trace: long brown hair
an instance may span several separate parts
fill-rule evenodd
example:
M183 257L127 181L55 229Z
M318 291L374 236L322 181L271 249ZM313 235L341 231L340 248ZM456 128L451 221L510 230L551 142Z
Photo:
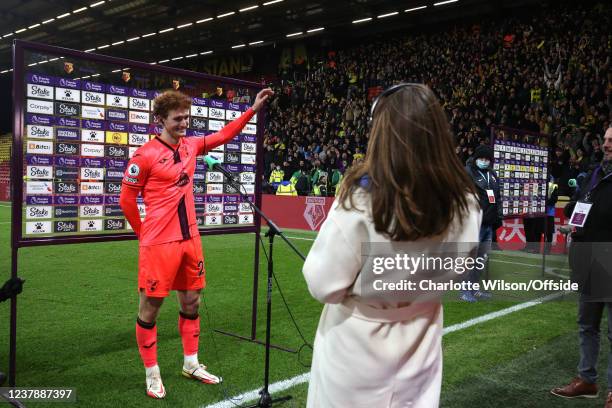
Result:
M365 161L354 166L348 170L340 189L339 200L346 210L354 208L353 194L367 176L367 190L371 196L373 221L377 232L387 234L393 241L412 240L439 235L446 231L456 217L463 218L469 210L468 193L475 194L473 183L456 155L448 120L435 95L427 86L420 84L404 84L391 93L382 95L376 102L372 116L372 124Z

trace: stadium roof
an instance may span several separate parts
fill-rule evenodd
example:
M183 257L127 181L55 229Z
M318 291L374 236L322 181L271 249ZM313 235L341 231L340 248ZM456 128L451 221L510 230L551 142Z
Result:
M367 35L382 31L421 26L429 26L453 19L488 13L503 13L505 9L535 2L537 0L464 0L452 1L437 0L440 4L435 6L436 1L408 0L403 1L381 0L330 0L326 1L298 0L242 0L236 1L210 0L204 1L184 0L2 0L0 6L0 70L4 74L12 65L11 45L15 38L143 61L173 64L172 58L179 59L186 56L205 58L206 53L211 51L215 54L231 52L232 48L259 47L316 36L343 38Z

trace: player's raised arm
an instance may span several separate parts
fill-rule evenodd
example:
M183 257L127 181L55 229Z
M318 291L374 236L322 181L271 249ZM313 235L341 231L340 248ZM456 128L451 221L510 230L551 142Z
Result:
M256 113L262 108L264 104L275 93L269 88L264 88L257 95L253 106L246 111L239 117L228 124L219 131L204 138L205 141L202 154L228 142L240 133L240 132L252 117Z

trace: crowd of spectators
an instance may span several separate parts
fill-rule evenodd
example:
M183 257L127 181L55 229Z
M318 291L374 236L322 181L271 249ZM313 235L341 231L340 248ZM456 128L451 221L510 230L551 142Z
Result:
M281 169L286 182L306 174L311 188L299 193L313 193L314 186L324 184L327 195L333 195L339 175L356 161L363 159L368 139L367 117L373 97L383 89L398 82L421 82L431 87L442 101L456 139L456 152L464 162L478 145L491 143L491 124L542 133L541 143L549 146L552 153L550 171L558 181L562 194L567 191L567 181L600 161L602 157L602 137L610 122L612 79L610 56L612 52L611 7L603 4L578 5L574 2L561 5L555 2L532 10L521 17L508 17L498 20L487 18L477 22L453 26L434 33L399 35L395 32L387 39L329 52L325 61L303 76L277 86L278 97L273 101L264 139L266 181L270 181L272 170Z

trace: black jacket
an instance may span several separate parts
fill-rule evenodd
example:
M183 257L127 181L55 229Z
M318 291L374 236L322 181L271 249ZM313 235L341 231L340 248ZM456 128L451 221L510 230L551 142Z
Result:
M591 192L590 201L592 205L583 228L578 228L572 235L572 242L569 253L569 260L572 281L577 282L581 293L591 300L612 302L612 175L604 179L600 171L597 179L601 180ZM584 200L588 192L593 170L584 179L579 192L575 194L565 208L565 214L569 219L578 200Z
M469 158L466 163L466 170L474 182L479 197L479 201L483 214L482 225L491 226L495 229L501 226L502 218L502 209L500 189L498 176L493 169L483 170L477 169L474 158ZM494 191L495 199L495 204L490 203L486 190L491 189ZM486 173L489 172L489 183L487 186L487 180ZM485 176L483 178L482 172Z
M593 204L583 228L578 228L572 237L578 241L597 242L609 242L612 246L612 174L605 178L602 177L603 173L600 171L597 179L602 181L591 191L591 196L590 200ZM566 206L564 210L566 217L570 218L577 201L583 200L588 192L590 182L594 171L592 169L584 179L579 189L572 199Z

